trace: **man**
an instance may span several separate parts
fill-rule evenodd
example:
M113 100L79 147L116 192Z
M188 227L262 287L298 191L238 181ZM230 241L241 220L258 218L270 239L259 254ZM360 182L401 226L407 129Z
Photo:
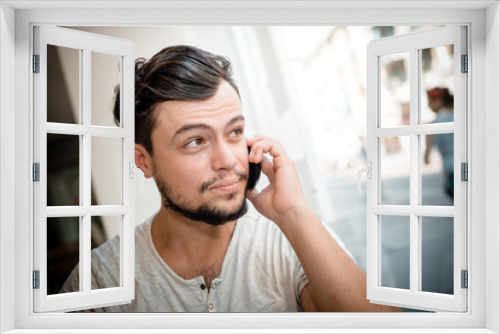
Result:
M393 308L371 304L366 299L366 278L360 269L306 204L293 162L277 140L261 135L246 139L244 135L245 123L237 87L231 77L230 63L226 59L190 46L175 46L164 49L147 62L143 59L136 62L136 131L135 162L147 178L153 177L162 196L161 210L136 229L136 295L131 304L107 307L99 310L122 312L211 312L352 311L393 311ZM92 252L93 289L119 286L119 240L115 238ZM247 189L249 162L262 163L262 171L271 183L261 192ZM76 290L78 274L74 272L65 284L63 291ZM247 197L262 215L247 214ZM273 163L263 157L267 153L273 157ZM115 117L119 118L119 107L115 107Z
M454 196L454 134L451 133L444 134L432 135L430 134L426 135L426 147L424 153L424 160L425 164L430 164L430 155L433 144L436 145L438 150L441 155L443 168L444 180L444 190L453 202ZM427 91L428 106L436 115L436 117L432 123L439 123L454 122L454 98L448 88L436 87Z

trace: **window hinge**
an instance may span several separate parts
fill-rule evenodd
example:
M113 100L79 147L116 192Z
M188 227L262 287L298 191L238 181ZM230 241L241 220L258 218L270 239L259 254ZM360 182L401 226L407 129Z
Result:
M468 73L468 56L466 55L461 55L461 73Z
M468 271L466 270L462 270L461 273L461 288L465 289L468 288Z
M34 55L33 56L33 73L40 73L40 55L36 54Z
M468 181L468 164L466 163L461 163L461 181Z
M33 273L33 289L40 289L40 271L38 270L34 270Z
M38 182L40 181L40 164L38 163L34 163L33 166L33 181Z

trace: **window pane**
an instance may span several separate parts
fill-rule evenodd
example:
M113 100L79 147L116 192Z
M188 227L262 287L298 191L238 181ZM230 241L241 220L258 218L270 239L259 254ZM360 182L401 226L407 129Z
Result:
M115 97L115 87L119 86L120 82L120 63L121 57L117 56L93 52L91 54L91 64L92 68L91 73L91 97L92 101L91 106L92 110L91 115L91 124L101 126L110 126L115 127L117 126L114 120L113 113Z
M380 166L381 188L381 205L410 205L410 199L409 193L410 185L410 141L409 136L400 136L398 137L384 137L380 138L380 151L381 159Z
M380 56L380 121L379 123L381 127L386 127L405 126L410 124L410 63L410 52L400 53Z
M79 136L72 135L52 134L47 134L47 206L57 206L80 205L80 169L79 162L80 158L79 153L80 141Z
M47 45L47 122L80 124L79 96L80 86L80 50L51 45Z
M453 113L454 99L453 95L454 89L454 50L453 45L442 46L420 50L421 60L421 124L448 122L453 122Z
M93 265L100 264L100 268L92 273L92 289L97 289L117 287L121 286L120 279L121 268L120 264L121 230L122 216L93 216L91 219L91 247L93 250L91 255ZM104 243L113 238L110 242L104 245ZM116 238L112 237L119 236Z
M47 218L47 293L48 295L61 293L60 290L67 278L71 272L79 262L80 217L58 217L56 218Z
M92 193L94 197L92 200L92 205L122 205L122 196L121 192L122 186L122 138L91 137L91 151Z
M448 134L435 134L422 136L422 164L421 168L422 176L422 205L445 206L454 206L454 133Z
M410 289L410 220L409 216L381 216L381 286L386 287L390 287L404 289Z
M451 217L422 217L422 222L421 233L422 239L421 243L422 269L422 291L449 294L454 294L453 283L454 261L454 219Z

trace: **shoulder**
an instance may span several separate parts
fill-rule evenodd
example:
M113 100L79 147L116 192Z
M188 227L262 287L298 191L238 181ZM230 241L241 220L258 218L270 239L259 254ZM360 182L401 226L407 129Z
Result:
M440 123L449 122L453 122L454 118L454 111L452 110L450 111L446 111L438 112L435 119L434 123Z
M98 247L92 250L92 266L100 268L104 266L110 267L118 266L120 261L120 257L121 239L120 235L116 235L109 240ZM150 234L149 234L151 223L157 213L156 213L139 225L135 227L135 246L136 250L146 247L150 238Z
M237 241L238 249L248 254L252 254L264 258L274 259L279 258L293 258L294 252L290 243L278 226L271 220L261 214L253 208L247 214L238 220L237 227Z
M274 252L274 253L278 252L287 257L295 258L296 256L292 246L284 234L275 223L258 212L249 210L249 212L243 217L238 220L240 230L239 233L239 242L249 244L254 244L258 246L261 251ZM342 239L337 235L333 228L329 226L325 223L321 222L324 227L330 235L349 256L356 262L354 256L350 253Z
M261 241L268 240L269 238L280 237L282 236L282 233L278 226L275 223L252 208L248 213L238 220L237 225L238 232L239 238L244 240Z

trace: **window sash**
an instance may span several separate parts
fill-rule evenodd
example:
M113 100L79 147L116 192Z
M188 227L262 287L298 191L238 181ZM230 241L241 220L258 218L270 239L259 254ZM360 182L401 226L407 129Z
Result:
M368 139L367 160L372 162L372 178L367 180L367 248L368 252L367 263L367 296L373 302L383 304L427 310L440 310L465 312L467 308L467 289L462 289L460 272L467 269L467 204L466 197L467 191L466 182L460 182L460 164L467 161L466 117L467 95L466 82L467 78L465 74L460 73L460 54L467 54L465 39L466 35L466 27L453 26L375 40L368 45L368 81L367 104L368 108L367 135ZM450 44L455 46L454 57L454 123L446 124L418 124L418 115L420 108L420 50ZM421 235L420 222L422 216L454 217L454 296L420 291L421 279ZM421 153L419 135L433 133L454 133L454 164L456 173L454 177L455 197L453 207L445 207L423 206L418 204L420 171L419 160ZM410 125L396 128L380 128L380 73L379 56L410 51ZM410 290L404 290L380 286L381 278L381 215L397 215L410 216ZM380 154L380 138L384 136L401 136L410 135L410 205L381 205Z
M133 110L134 49L133 44L129 41L56 27L38 26L34 28L34 54L40 54L40 73L33 74L34 90L34 162L40 162L40 181L34 183L34 270L40 270L40 289L34 289L34 312L70 311L129 302L134 298L134 256L134 233L135 229L134 208L134 179L129 170L130 162L134 162L134 121ZM81 124L47 123L47 45L53 45L80 50L80 70L79 111ZM79 266L80 292L51 295L47 295L47 226L46 222L48 217L80 217ZM63 207L59 206L47 206L47 137L48 133L57 134L78 135L80 139L79 152L80 160L80 205ZM91 216L121 215L120 255L121 281L120 287L98 290L91 290ZM116 128L91 125L91 98L90 94L91 82L91 52L116 55L120 57L120 85L122 92L120 96L121 118L121 128ZM121 138L121 172L122 205L91 205L91 140L92 136Z

